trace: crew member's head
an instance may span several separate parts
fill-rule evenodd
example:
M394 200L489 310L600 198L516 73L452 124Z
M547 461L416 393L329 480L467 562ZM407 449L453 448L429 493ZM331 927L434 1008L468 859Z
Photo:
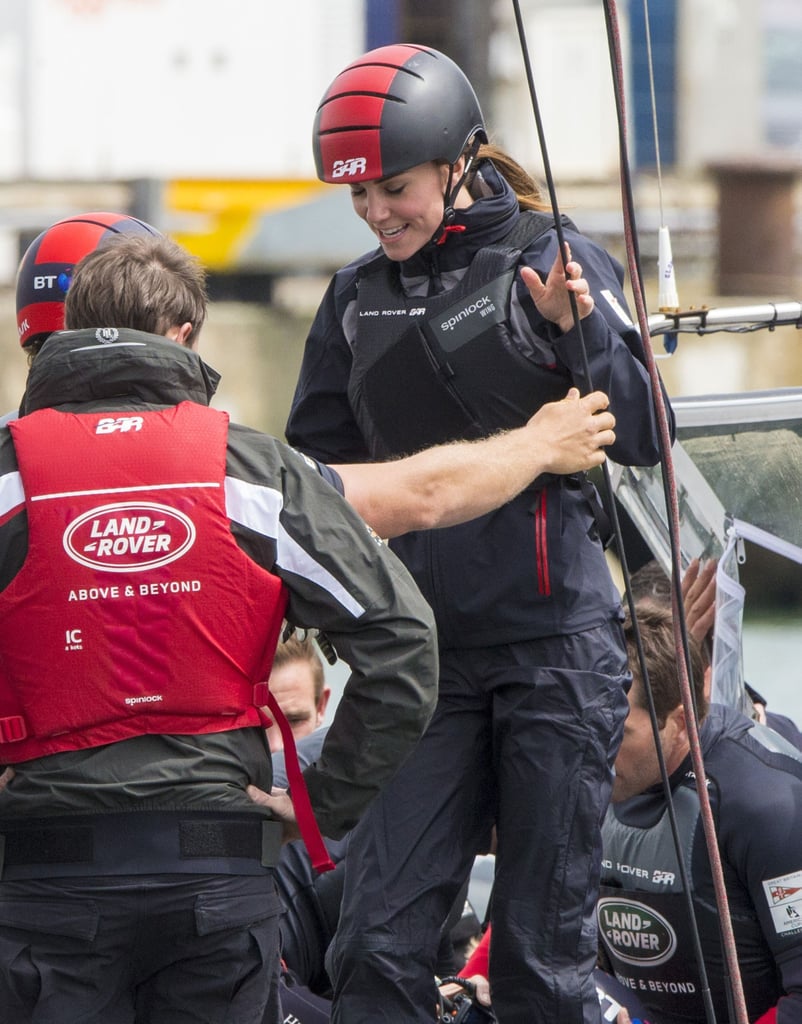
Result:
M650 603L637 606L637 617L647 675L658 725L660 742L666 767L669 774L678 768L690 749L678 672L677 656L671 610ZM630 667L633 678L628 697L630 708L625 724L622 743L615 762L615 775L612 797L614 802L627 799L660 782L661 773L633 626L629 618L624 626ZM705 666L698 644L690 637L691 683L699 721L707 714L708 705L705 690Z
M331 83L319 105L314 126L313 145L318 177L323 181L350 185L354 209L375 233L387 256L394 260L407 259L430 241L439 239L454 217L453 209L471 204L471 195L463 187L481 143L488 139L479 102L467 77L451 59L434 49L408 44L395 44L374 49L348 65Z
M287 719L296 740L309 734L323 724L325 714L331 691L325 684L324 666L311 638L302 640L293 636L277 647L269 682L269 688ZM283 749L283 741L278 727L274 724L267 731L269 745L272 752Z
M19 265L16 282L16 306L19 340L22 347L33 355L51 333L64 328L64 304L75 266L84 256L118 238L130 235L159 236L158 230L145 222L125 214L106 212L90 212L69 217L59 221L40 233L27 249Z
M164 236L132 235L118 238L113 244L98 248L81 259L74 269L73 279L65 301L64 320L66 329L100 327L128 328L168 337L190 348L195 348L207 311L206 273L197 259L174 241Z

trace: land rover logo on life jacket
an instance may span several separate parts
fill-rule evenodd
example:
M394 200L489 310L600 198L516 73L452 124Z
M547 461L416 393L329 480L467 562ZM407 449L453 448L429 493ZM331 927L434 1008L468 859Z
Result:
M601 898L598 903L598 917L599 927L611 952L621 960L629 964L655 966L665 963L675 953L677 942L674 930L666 919L649 907L639 902L617 898Z
M165 505L147 502L123 502L96 507L82 514L69 525L63 535L64 548L72 559L85 566L110 572L139 572L163 566L180 558L187 553L194 543L196 535L194 524L185 514Z

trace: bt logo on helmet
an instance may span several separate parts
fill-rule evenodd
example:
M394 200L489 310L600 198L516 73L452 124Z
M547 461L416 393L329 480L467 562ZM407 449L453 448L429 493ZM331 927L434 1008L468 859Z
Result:
M56 287L63 292L67 292L71 278L63 272L57 275L40 275L34 276L33 283L34 290L49 290Z
M339 178L345 176L352 176L364 172L366 168L366 158L362 157L356 157L345 160L335 160L332 169L332 178Z
M33 279L33 284L34 290L51 290L56 289L65 294L71 282L71 275L63 271L56 275L36 275Z

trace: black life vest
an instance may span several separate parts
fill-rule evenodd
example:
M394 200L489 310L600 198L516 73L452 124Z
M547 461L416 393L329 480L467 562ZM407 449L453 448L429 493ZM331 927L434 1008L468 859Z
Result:
M702 983L694 954L693 937L687 901L683 893L681 873L667 809L652 827L639 827L621 822L610 808L602 828L604 854L598 908L599 935L619 981L636 992L647 1009L657 1013L666 1024L690 1023L705 1019ZM679 785L672 795L686 878L690 881L694 911L716 1013L725 1021L728 1015L717 907L709 895L699 892L700 878L694 878L694 848L701 839L701 810L698 794L692 785ZM730 870L727 887L745 997L750 1010L750 1018L774 1003L780 996L776 970L748 893L744 892Z
M503 241L480 250L457 286L437 296L405 296L396 265L381 253L361 268L358 283L358 317L349 390L350 404L374 458L408 454L431 445L459 439L481 438L497 430L520 426L544 403L564 397L567 387L565 376L526 357L516 344L510 321L511 294L522 251L555 223L550 215L526 210Z

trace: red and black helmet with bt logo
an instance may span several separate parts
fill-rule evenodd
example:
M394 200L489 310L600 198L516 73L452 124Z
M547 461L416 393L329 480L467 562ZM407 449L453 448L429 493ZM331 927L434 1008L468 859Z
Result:
M473 137L488 141L479 102L467 77L451 59L435 49L408 44L395 44L372 50L348 65L332 82L319 105L314 126L313 146L318 178L330 183L350 183L387 178L419 164L434 160L454 164Z
M138 219L125 214L105 212L90 212L63 219L40 233L27 249L19 266L16 283L16 304L18 329L20 344L24 347L43 339L53 332L64 328L64 302L75 264L82 258L119 234L161 235L157 229Z

